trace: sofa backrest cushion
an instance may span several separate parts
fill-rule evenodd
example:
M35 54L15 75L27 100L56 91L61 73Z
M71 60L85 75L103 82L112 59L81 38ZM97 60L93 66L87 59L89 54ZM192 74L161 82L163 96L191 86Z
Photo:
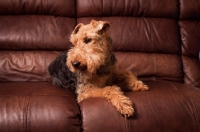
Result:
M5 1L0 1L0 66L0 82L13 81L49 81L49 74L47 68L50 62L58 55L57 51L61 51L69 49L71 45L69 41L69 37L73 29L76 25L76 6L74 0L56 0L58 1L50 0L29 0L25 1L17 0L9 0Z
M0 73L0 82L11 81L49 81L50 77L47 68L50 62L63 50L67 50L72 46L69 41L69 37L76 24L81 23L89 23L92 19L109 21L111 25L109 33L113 41L113 47L121 69L130 70L144 80L157 80L162 79L179 82L183 82L190 85L200 87L200 63L198 56L200 49L200 23L199 25L200 16L199 3L195 0L188 1L182 0L172 0L164 1L156 0L152 1L148 0L128 0L124 1L100 0L75 0L59 0L55 1L51 0L31 0L27 1L15 0L7 0L0 3Z
M182 53L182 57L184 76L184 82L189 85L200 87L200 59L199 57L200 47L200 2L199 4L200 1L194 0L187 1L185 0L180 0L180 15L179 22L181 38L182 45L181 43Z

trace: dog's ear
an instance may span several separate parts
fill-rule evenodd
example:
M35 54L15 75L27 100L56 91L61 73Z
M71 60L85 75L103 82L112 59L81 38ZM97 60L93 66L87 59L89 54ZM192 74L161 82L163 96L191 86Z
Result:
M104 22L100 22L98 25L98 32L99 34L103 34L105 32L109 29L110 25L108 21L102 21Z
M93 20L90 21L90 24L94 27L96 27L98 25L98 21L97 21L93 19Z
M79 30L84 24L83 23L79 23L75 28L72 33L73 34L77 34Z
M83 26L85 25L81 23L79 23L75 28L72 33L70 37L70 41L73 42L71 43L75 45L76 44L78 40L75 36L79 31L79 29Z

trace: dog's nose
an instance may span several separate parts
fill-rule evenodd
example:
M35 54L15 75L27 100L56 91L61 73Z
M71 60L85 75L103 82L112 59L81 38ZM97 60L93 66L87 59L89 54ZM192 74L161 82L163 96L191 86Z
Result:
M73 62L72 63L73 67L78 68L79 68L80 64L80 62L75 62L77 61Z
M72 66L76 69L83 71L87 69L87 66L80 63L81 62L74 61L76 62L72 62Z

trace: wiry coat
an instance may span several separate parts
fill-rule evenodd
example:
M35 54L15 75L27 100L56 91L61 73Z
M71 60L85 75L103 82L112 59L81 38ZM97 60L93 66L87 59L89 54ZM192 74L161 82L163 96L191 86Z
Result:
M48 68L52 81L53 84L57 86L62 87L68 90L72 90L75 91L77 82L77 79L75 73L71 72L67 66L66 67L67 51L65 51L63 52L50 64Z

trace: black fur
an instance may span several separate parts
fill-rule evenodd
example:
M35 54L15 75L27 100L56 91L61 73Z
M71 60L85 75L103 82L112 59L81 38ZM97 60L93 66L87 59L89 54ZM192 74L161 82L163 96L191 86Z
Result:
M77 83L77 79L75 74L70 71L66 65L67 53L67 51L62 52L51 64L50 64L48 68L52 81L53 84L57 86L62 87L68 90L75 91Z

